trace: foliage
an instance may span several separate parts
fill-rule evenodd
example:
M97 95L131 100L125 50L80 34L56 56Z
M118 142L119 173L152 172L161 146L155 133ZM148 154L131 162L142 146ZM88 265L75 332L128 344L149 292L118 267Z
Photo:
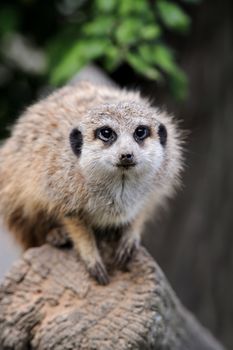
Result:
M189 33L191 20L186 10L190 8L190 4L198 3L198 0L151 0L53 0L49 1L29 0L16 0L12 1L2 0L0 7L0 119L10 113L15 113L14 109L22 108L27 100L33 98L36 90L47 83L57 86L62 84L87 63L94 61L110 72L115 72L122 64L127 64L137 73L149 79L155 80L160 83L168 82L174 95L179 98L185 97L186 88L186 76L177 64L177 52L169 46L166 38L167 34L183 35Z
M68 32L66 27L64 32L58 34L55 40L51 41L48 46L48 51L50 59L50 74L51 82L56 85L64 82L88 62L98 59L107 70L112 71L116 69L121 64L126 62L137 72L147 78L159 81L160 82L164 79L168 79L173 87L173 91L176 96L181 98L185 95L186 89L186 77L176 63L176 53L168 45L165 40L163 35L165 30L176 32L179 34L186 34L190 28L190 18L183 9L177 2L169 0L158 0L151 3L149 0L95 0L90 7L88 15L84 21L80 23L79 31L75 25L72 30ZM61 37L70 42L69 47L64 48L60 55L57 55L57 43L61 42Z

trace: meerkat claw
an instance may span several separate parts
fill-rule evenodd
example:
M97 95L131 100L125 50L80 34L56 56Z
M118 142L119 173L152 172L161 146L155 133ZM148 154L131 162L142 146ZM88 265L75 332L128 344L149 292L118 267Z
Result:
M96 262L96 264L92 267L88 269L91 276L101 285L105 285L109 284L110 281L109 278L107 271L103 263L101 262Z
M116 253L114 261L116 266L121 267L121 268L126 266L132 258L134 253L137 248L137 246L136 242L132 242L132 244L129 244L129 241L127 244L122 242L118 248Z

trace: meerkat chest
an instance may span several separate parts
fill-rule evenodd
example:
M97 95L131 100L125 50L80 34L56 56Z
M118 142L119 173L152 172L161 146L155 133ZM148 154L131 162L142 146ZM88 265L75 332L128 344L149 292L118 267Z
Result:
M112 179L111 180L99 185L91 190L87 205L87 212L89 213L91 221L95 224L103 226L124 224L129 222L136 217L144 205L147 192L146 188L139 181L125 178L120 180Z

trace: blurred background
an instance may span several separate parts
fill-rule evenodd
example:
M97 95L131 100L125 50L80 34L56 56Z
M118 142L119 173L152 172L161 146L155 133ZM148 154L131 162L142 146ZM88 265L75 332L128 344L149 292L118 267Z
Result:
M181 300L212 333L228 348L233 348L233 160L233 2L229 0L91 0L53 0L49 1L29 0L1 1L0 6L0 136L2 140L9 134L9 130L14 121L26 107L55 88L64 84L90 61L103 68L118 85L139 89L157 105L164 107L182 121L182 128L190 131L187 139L185 155L186 159L183 187L159 221L149 223L144 241L149 250L161 267ZM3 229L0 235L0 279L20 253Z

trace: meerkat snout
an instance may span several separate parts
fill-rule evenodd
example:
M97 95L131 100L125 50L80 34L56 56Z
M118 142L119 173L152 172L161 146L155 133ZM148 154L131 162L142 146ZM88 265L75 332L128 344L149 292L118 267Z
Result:
M117 166L129 167L134 166L136 165L135 158L133 153L124 153L126 154L121 154L119 158L119 164L118 162Z

